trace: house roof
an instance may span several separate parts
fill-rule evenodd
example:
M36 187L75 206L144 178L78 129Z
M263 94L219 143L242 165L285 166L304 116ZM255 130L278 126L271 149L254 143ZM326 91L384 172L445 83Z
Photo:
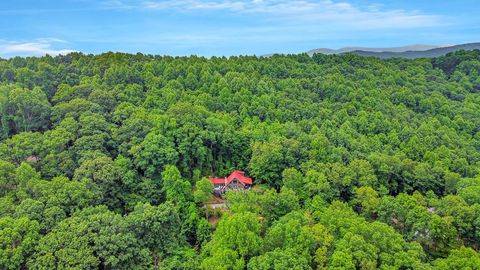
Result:
M25 160L29 162L37 162L39 161L39 157L35 155L32 155L25 158Z
M246 185L250 185L254 184L252 178L245 176L245 172L237 170L234 170L228 177L220 178L209 178L210 182L214 184L223 184L227 185L236 178L241 184Z

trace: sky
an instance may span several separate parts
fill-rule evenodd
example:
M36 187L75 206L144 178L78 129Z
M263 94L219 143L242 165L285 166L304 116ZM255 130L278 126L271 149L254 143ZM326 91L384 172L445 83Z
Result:
M196 55L206 56L261 55L272 53L299 53L318 48L338 48L350 46L379 47L392 47L413 44L446 45L474 42L480 42L480 0L394 0L291 0L127 0L0 0L0 57L55 55L77 51L96 54L111 51L181 56Z

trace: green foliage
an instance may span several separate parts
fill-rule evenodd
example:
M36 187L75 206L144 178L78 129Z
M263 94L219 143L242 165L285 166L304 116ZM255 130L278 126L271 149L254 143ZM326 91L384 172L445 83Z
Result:
M10 107L12 111L12 120L14 125L15 131L19 132L22 131L34 131L47 129L49 122L51 106L44 92L37 87L32 90L21 88L14 89L9 92L8 103L5 105Z
M168 140L164 135L151 132L145 138L142 143L131 148L130 152L134 157L134 163L136 167L142 170L147 177L153 177L158 176L165 166L175 164L178 158L178 152L175 150L173 142Z
M32 254L37 243L40 237L39 230L39 226L38 222L30 220L26 217L16 219L9 217L0 218L0 267L3 269L19 269L24 268L28 259Z
M261 248L262 242L260 235L261 224L259 222L259 217L252 213L247 212L236 214L222 218L210 242L205 246L204 253L205 258L201 265L203 269L209 269L210 266L216 269L239 269L243 267L248 259L258 254ZM228 255L228 259L225 260L225 255Z
M273 189L268 190L259 198L259 202L261 206L261 211L264 216L269 223L281 217L290 212L299 209L299 204L298 199L295 193L291 190L285 187L278 193Z
M264 182L272 186L276 187L280 186L279 180L283 169L283 159L282 148L280 144L276 143L256 143L252 148L252 158L249 164L249 170L254 177L260 182Z
M163 189L161 190L164 192L166 200L172 202L176 205L184 205L192 199L192 189L190 184L187 180L183 179L180 173L176 167L171 165L166 165L165 170L161 173Z
M11 191L15 190L16 186L15 170L15 166L12 164L8 162L0 160L0 189L1 195L5 196L9 191Z
M172 204L167 203L157 206L152 206L148 204L140 204L135 207L134 211L130 213L126 219L129 231L136 235L138 239L142 239L141 245L149 250L150 264L156 267L161 263L162 259L166 258L169 253L173 252L178 248L184 246L186 243L181 233L181 221Z
M206 178L203 178L196 182L194 196L196 202L199 203L203 203L207 202L214 187L212 183Z
M145 262L148 252L142 248L134 234L129 228L127 221L123 219L120 215L110 212L105 206L94 208L86 208L69 218L65 219L55 226L53 230L47 234L38 243L35 253L29 262L29 268L36 269L50 269L59 266L67 268L138 268Z
M470 248L464 248L452 250L452 251L447 258L442 259L438 259L433 262L435 269L439 269L443 270L450 269L479 269L480 261L480 256L477 252Z
M379 207L381 200L378 195L378 193L372 188L368 186L364 187L360 187L355 190L355 198L350 201L358 210L363 216L367 218L376 216L376 212Z
M477 269L480 237L480 51L461 51L433 59L394 59L384 60L353 55L277 55L270 57L176 57L115 53L92 55L73 53L63 56L1 59L0 64L0 269L368 269ZM246 192L229 192L224 196L226 209L213 209L207 203L213 199L211 177L224 177L233 170L243 170L254 179L254 186Z
M309 264L309 261L301 256L297 256L294 250L276 250L265 253L265 254L251 259L248 265L248 269L257 270L286 270L290 269L297 270L308 269L312 269Z
M91 182L92 188L100 197L100 201L104 204L114 209L120 206L121 202L119 201L120 185L120 176L114 162L109 157L101 156L94 159L84 161L75 171L73 179L77 181Z

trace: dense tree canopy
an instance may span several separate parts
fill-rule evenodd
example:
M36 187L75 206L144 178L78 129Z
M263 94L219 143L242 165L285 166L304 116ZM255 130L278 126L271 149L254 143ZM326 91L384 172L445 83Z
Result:
M265 57L176 57L113 53L94 55L72 53L65 56L0 59L0 269L382 269L480 269L480 51L460 51L439 58L407 60L398 58L384 60L353 55L293 55ZM213 186L206 177L227 175L234 169L244 170L256 183L250 192L226 193L226 209L219 211L208 206Z

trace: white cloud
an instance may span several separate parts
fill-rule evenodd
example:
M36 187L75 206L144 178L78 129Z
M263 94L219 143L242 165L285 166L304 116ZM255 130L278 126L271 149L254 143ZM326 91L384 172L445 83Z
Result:
M74 50L66 49L59 49L53 48L55 43L67 43L63 40L54 38L41 38L31 41L14 41L0 40L0 57L5 57L7 58L15 56L43 56L47 54L53 56L61 54L64 55L69 53L74 52Z
M373 5L362 7L343 1L344 2L329 0L318 1L310 0L246 0L242 1L238 0L209 0L205 1L197 0L147 0L143 1L121 0L107 1L111 4L115 2L115 6L120 7L138 8L148 10L173 10L185 12L194 11L222 11L235 13L269 15L266 19L277 20L289 20L289 23L325 23L331 25L345 26L363 29L375 29L379 28L390 29L424 27L442 25L442 18L435 15L426 14L413 10L395 10L381 9L377 6Z

